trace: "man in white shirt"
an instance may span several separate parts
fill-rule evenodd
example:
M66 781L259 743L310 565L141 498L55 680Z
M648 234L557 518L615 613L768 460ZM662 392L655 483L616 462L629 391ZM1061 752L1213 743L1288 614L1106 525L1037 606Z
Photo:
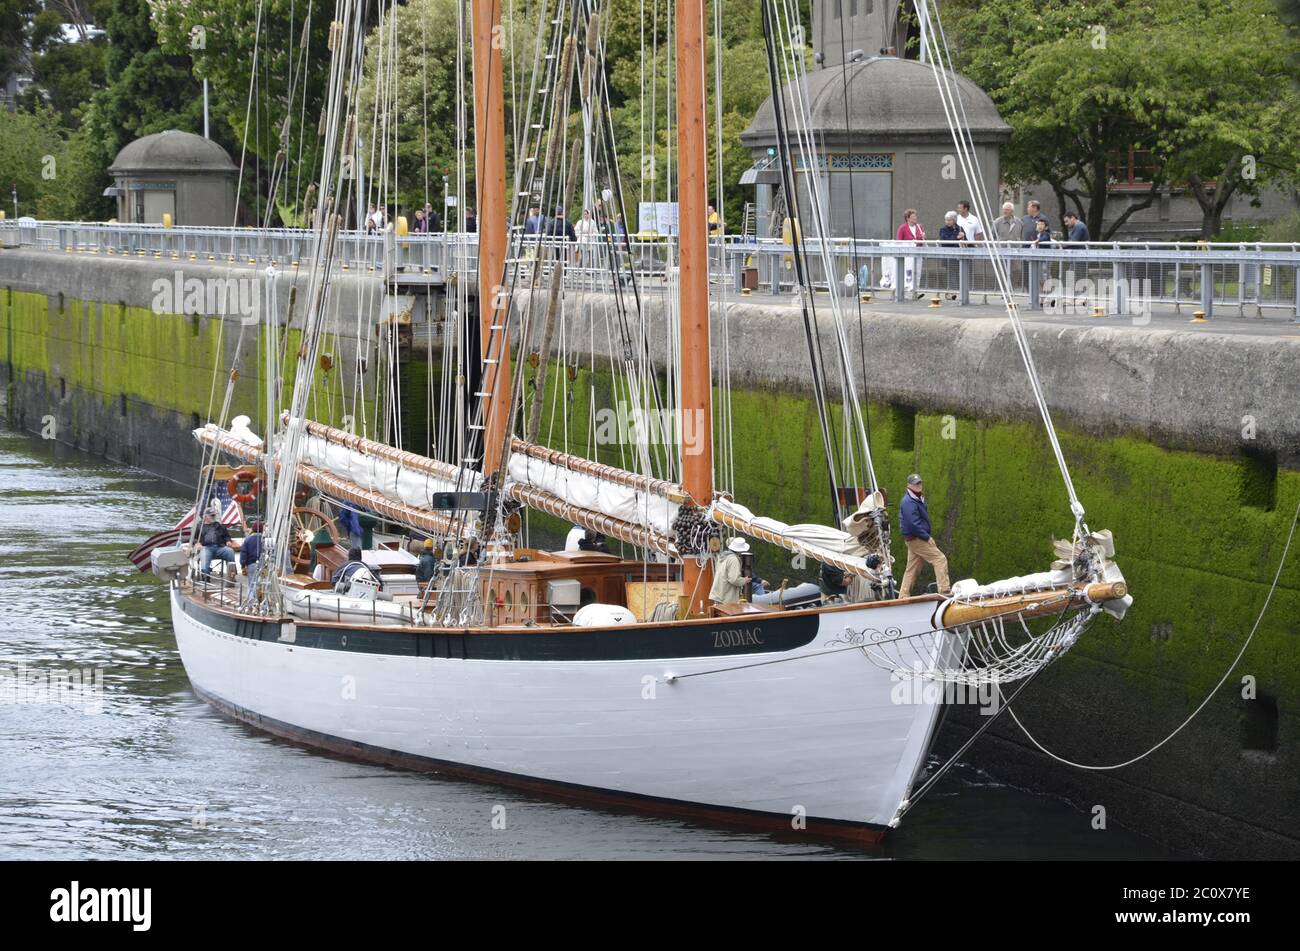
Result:
M966 242L981 241L985 239L982 224L978 218L971 213L970 202L963 200L958 203L957 208L958 215L957 220L957 225L965 233Z

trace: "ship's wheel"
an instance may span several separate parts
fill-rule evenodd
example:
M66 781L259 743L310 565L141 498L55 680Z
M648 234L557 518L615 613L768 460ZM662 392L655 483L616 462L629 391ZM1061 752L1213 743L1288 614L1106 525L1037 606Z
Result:
M293 571L305 573L310 568L313 552L313 546L318 543L318 535L323 530L328 536L329 544L340 545L340 537L333 521L314 509L305 507L294 507L291 519L290 541L289 550Z

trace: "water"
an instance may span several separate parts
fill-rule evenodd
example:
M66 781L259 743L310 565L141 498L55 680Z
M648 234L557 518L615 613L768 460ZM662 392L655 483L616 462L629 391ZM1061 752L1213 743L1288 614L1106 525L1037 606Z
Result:
M0 859L240 858L245 859L438 859L809 858L862 859L1166 857L1158 847L1119 828L1092 831L1088 816L1055 799L996 783L969 764L960 764L917 806L887 845L867 851L559 804L492 787L352 763L293 746L217 715L191 691L169 626L165 587L151 575L137 573L124 555L148 535L175 522L193 502L182 490L161 480L0 427L0 667L37 669L104 668L102 709L65 702L0 702ZM505 829L492 828L496 806L504 806Z

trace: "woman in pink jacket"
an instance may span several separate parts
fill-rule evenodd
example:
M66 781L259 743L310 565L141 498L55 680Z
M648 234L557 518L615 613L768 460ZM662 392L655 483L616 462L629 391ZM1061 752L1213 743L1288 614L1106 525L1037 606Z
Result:
M905 209L903 222L899 227L896 234L896 240L914 240L918 245L925 240L925 232L918 219L916 209Z
M896 234L896 241L909 241L919 245L925 241L925 231L919 222L917 213L915 209L909 208L904 211L903 223L899 227ZM912 290L915 284L915 275L914 270L916 263L916 258L905 258L904 263L904 273L905 289ZM889 282L884 286L892 286L895 278L892 274L887 274L885 279ZM886 266L885 271L890 270L892 262Z

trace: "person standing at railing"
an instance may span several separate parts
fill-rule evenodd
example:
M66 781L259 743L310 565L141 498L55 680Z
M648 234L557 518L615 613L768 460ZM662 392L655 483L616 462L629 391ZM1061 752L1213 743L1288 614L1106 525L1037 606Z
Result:
M1010 202L1005 202L1002 206L1002 214L992 223L993 240L1000 242L1019 242L1023 240L1023 228L1020 220L1015 216L1014 205Z
M428 234L428 223L426 218L422 209L416 209L414 213L414 219L411 231L417 234Z
M436 233L442 231L442 226L440 218L434 209L432 203L425 202L423 213L425 224L425 233Z
M1084 247L1090 240L1089 231L1085 223L1078 218L1077 214L1071 211L1063 213L1063 224L1066 230L1065 237L1067 247Z
M713 205L708 205L707 224L709 238L715 238L722 237L724 233L724 223Z
M972 243L985 240L985 235L982 224L978 218L971 213L970 201L963 200L958 203L957 210L957 226L964 232L964 241Z
M915 209L909 208L904 211L903 220L896 233L896 241L912 241L917 245L921 245L925 240L925 232L919 221L918 214ZM904 283L907 290L912 290L915 282L914 275L915 258L905 258L904 263Z
M939 242L941 246L950 247L959 247L965 237L966 233L959 224L961 218L956 211L950 211L945 214L945 222L939 233ZM946 289L951 290L953 286L953 280L956 270L959 266L958 262L952 259L945 260Z
M477 229L476 215L474 209L471 207L466 209L465 226L466 233L475 233Z
M1038 242L1037 235L1038 231L1037 222L1041 221L1048 226L1050 232L1050 223L1046 217L1041 214L1041 204L1036 200L1030 200L1026 207L1026 214L1022 221L1022 240L1028 243Z
M584 209L581 218L574 226L574 233L579 244L580 262L583 267L589 267L593 266L595 254L595 247L599 234L599 230L589 210Z
M903 223L899 227L896 234L896 240L903 241L913 241L920 246L925 240L925 232L919 221L918 214L915 209L908 208L904 213Z

